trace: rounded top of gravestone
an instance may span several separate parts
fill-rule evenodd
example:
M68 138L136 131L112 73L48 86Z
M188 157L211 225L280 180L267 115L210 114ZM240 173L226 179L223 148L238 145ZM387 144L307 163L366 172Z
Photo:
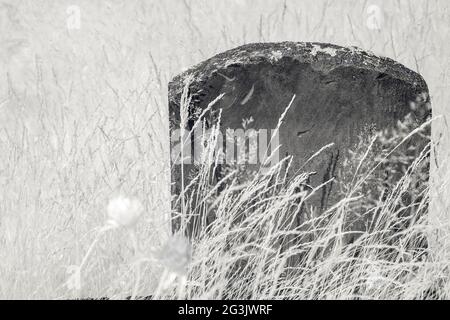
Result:
M191 91L201 87L215 72L232 67L237 67L263 63L280 64L285 59L310 64L313 69L327 74L338 67L350 67L375 71L392 78L401 80L424 92L428 92L427 86L423 78L417 73L407 68L403 65L389 58L377 56L370 52L354 47L344 47L332 44L311 42L281 42L279 43L256 43L243 45L216 55L202 62L173 78L169 85L169 100L177 104L187 79L191 79L190 86Z

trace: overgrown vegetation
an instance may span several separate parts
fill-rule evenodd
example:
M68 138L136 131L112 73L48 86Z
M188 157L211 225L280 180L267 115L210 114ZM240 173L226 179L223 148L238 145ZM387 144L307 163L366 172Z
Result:
M315 41L357 46L394 59L423 75L429 86L435 114L447 113L449 11L447 1L386 1L378 4L385 14L379 30L367 29L367 3L363 1L240 1L211 1L207 0L122 2L108 3L79 0L81 29L67 30L67 4L63 2L29 1L2 1L0 7L0 298L17 299L98 297L123 298L132 295L136 282L135 261L141 261L138 296L154 294L158 284L161 296L205 297L352 298L448 298L448 231L448 172L445 135L440 146L435 142L430 149L439 151L439 169L430 180L435 184L412 188L413 181L427 161L425 156L400 184L377 201L359 198L360 188L343 203L311 221L317 226L296 230L289 225L291 214L305 198L294 187L307 177L298 175L295 181L286 182L279 167L272 170L274 186L267 186L266 176L257 176L244 185L230 175L230 188L209 199L207 205L217 217L192 246L191 258L175 259L178 255L189 257L185 240L168 238L169 196L167 81L181 70L213 55L244 43L264 41ZM80 288L68 287L67 281L82 261L106 219L108 200L120 194L139 199L144 211L134 230L140 247L138 256L127 229L110 230L99 238L82 270ZM378 222L347 246L342 245L347 235L346 212L369 212L378 207ZM402 199L402 188L417 192L416 205L406 215L411 223L393 237L391 227L399 223L396 206L405 207L414 200ZM356 182L373 165L373 161L364 161ZM447 132L443 121L433 127L438 131ZM432 215L423 216L426 206L433 206ZM302 245L294 245L301 234ZM253 205L244 191L256 201ZM142 261L153 256L155 261Z
M343 170L354 173L348 181L340 179L339 201L323 212L309 206L308 199L321 190L319 186L312 190L301 188L307 181L310 172L303 172L292 178L287 169L292 158L286 158L267 172L259 172L241 179L246 165L228 165L223 179L218 182L210 178L217 169L215 138L210 136L203 164L196 168L196 174L179 198L185 197L185 211L181 216L181 230L193 236L193 259L187 274L186 298L323 299L361 298L366 299L402 299L445 298L447 293L446 268L435 268L443 263L427 239L433 236L432 228L428 222L429 199L430 121L420 126L413 120L414 114L410 113L394 130L383 132L376 132L351 153ZM430 105L422 105L425 111Z

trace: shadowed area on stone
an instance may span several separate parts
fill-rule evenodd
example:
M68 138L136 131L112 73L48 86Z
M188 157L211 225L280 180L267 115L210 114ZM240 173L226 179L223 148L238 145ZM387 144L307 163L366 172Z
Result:
M190 78L189 93L192 97L189 113L188 129L192 128L193 123L211 101L224 94L208 114L207 122L211 125L217 120L218 111L222 110L220 127L223 132L228 128L235 129L242 128L243 119L252 119L248 128L257 129L274 129L293 96L296 95L280 129L279 142L281 146L279 151L280 159L290 155L294 157L290 172L295 173L300 169L307 172L318 172L310 178L310 184L313 188L332 178L337 180L323 187L310 202L322 211L337 201L334 191L339 180L337 174L349 150L355 148L361 137L368 136L379 130L394 128L397 122L411 112L410 104L415 101L429 106L428 87L421 76L389 58L379 57L359 49L319 43L285 43L248 44L219 54L197 65L176 77L169 84L169 110L172 131L180 126L180 100L186 81ZM180 165L172 164L172 194L178 195L180 191ZM413 112L413 119L419 126L430 116L422 107ZM320 149L331 143L335 144L322 152L305 166L305 162ZM189 172L193 165L185 165L185 172Z

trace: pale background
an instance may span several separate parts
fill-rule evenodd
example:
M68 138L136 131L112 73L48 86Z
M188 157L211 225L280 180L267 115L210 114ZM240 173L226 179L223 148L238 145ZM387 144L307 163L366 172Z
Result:
M446 147L449 134L445 119L450 115L448 104L450 88L450 16L448 0L399 1L246 0L64 1L0 1L0 298L59 298L79 295L65 288L68 266L78 264L94 236L93 230L104 223L107 200L118 194L134 195L143 202L146 212L138 233L144 249L157 245L167 232L166 218L169 210L168 122L167 117L167 83L174 75L212 55L245 43L289 40L327 42L342 45L354 45L394 59L422 74L429 86L434 116L442 115L433 128L436 138L442 133L443 141L438 147L440 170L433 181L436 191L433 201L434 223L446 222L448 175L445 165L450 149ZM128 274L126 236L118 234L101 242L85 279L82 294L95 296L118 295L127 285ZM145 275L150 288L156 272L150 268Z

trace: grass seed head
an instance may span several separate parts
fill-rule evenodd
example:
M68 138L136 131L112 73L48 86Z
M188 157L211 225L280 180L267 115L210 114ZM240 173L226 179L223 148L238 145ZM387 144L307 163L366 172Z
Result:
M188 266L191 260L191 245L188 239L184 237L179 235L171 236L161 249L157 256L159 260L164 266L167 270L171 272L181 276L187 274Z
M143 211L143 207L139 200L127 198L122 196L118 197L110 200L107 209L109 220L107 222L117 227L133 227L137 222Z

